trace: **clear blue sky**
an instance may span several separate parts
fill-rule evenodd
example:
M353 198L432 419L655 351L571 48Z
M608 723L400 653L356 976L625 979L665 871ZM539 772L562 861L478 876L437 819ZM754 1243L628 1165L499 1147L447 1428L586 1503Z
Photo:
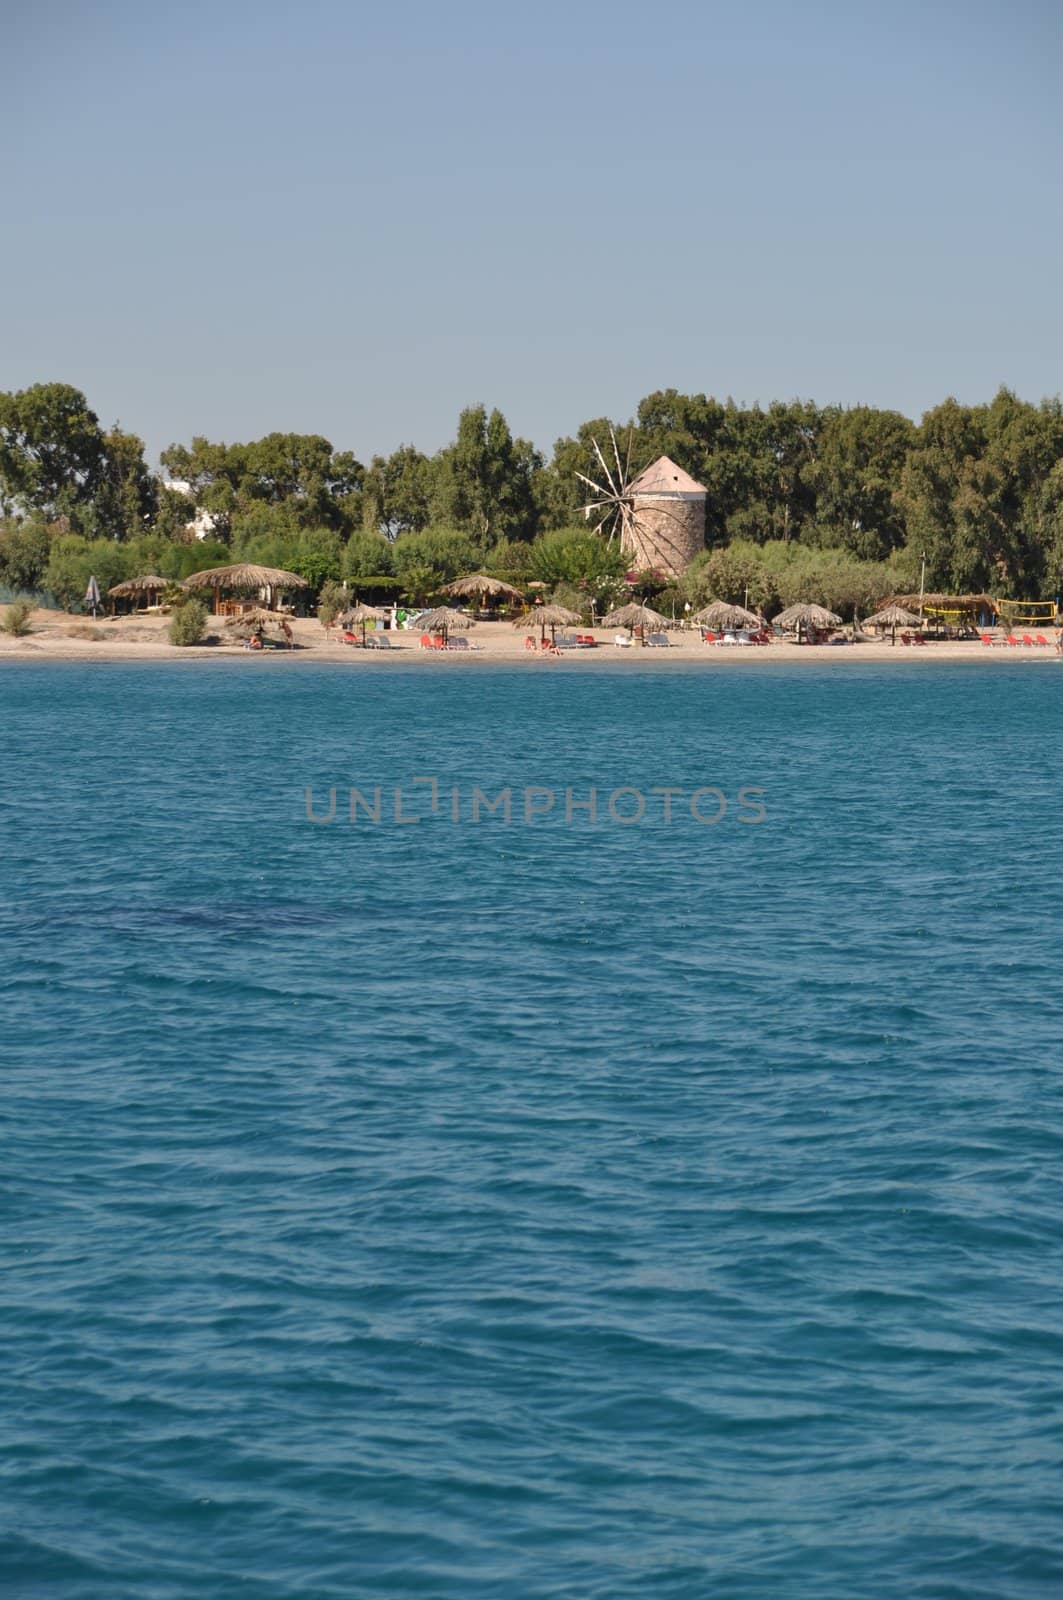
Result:
M537 0L536 5L391 3L38 0L0 9L5 210L0 388L57 378L83 387L101 418L141 432L151 453L197 432L232 441L275 430L317 431L363 458L410 441L431 452L452 437L461 406L483 400L543 448L591 416L629 417L641 395L666 385L749 401L796 397L896 407L914 416L947 395L987 400L1003 382L1031 400L1063 390L1062 9L1052 0L989 4L829 4Z

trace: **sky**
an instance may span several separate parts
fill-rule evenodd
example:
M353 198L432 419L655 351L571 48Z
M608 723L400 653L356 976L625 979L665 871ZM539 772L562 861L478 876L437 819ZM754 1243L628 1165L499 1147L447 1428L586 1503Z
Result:
M155 464L160 449L198 434L232 443L276 430L320 433L365 461L410 442L431 453L453 437L461 408L480 402L503 410L514 432L546 449L590 417L629 418L644 395L666 387L749 403L794 398L895 408L915 417L947 396L984 402L1003 384L1034 401L1063 390L1062 9L1054 0L724 5L714 0L539 0L533 5L340 0L183 0L180 6L125 0L10 0L0 6L6 240L0 256L0 389L61 380L83 389L100 419L140 433Z

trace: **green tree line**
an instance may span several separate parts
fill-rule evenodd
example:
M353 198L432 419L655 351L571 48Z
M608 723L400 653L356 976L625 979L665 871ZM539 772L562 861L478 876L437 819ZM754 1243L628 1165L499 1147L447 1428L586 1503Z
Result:
M645 397L629 422L591 419L545 454L512 433L502 412L477 405L461 412L454 441L430 456L409 444L365 462L320 435L274 433L248 443L226 444L198 436L163 450L160 473L149 468L140 439L116 425L104 428L85 396L71 385L51 383L0 394L0 585L16 590L47 590L66 601L79 596L91 570L103 586L147 569L178 579L201 565L247 558L296 570L314 586L343 580L425 598L458 572L482 566L514 579L587 589L614 581L624 563L583 521L581 471L599 479L592 441L607 444L612 425L633 472L666 453L707 488L706 550L680 587L680 594L770 601L794 595L842 602L880 584L911 585L925 557L929 588L1026 597L1055 596L1063 586L1063 406L1057 398L1032 405L1004 388L988 404L964 405L948 398L915 422L895 411L786 402L749 406L666 389ZM195 539L189 525L197 514L211 522L208 541Z

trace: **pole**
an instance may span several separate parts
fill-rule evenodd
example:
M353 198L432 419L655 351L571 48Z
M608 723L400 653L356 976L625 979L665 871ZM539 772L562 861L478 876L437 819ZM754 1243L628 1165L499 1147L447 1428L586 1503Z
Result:
M926 563L926 555L924 551L921 560L920 599L919 609L920 623L922 626L924 610L925 579Z

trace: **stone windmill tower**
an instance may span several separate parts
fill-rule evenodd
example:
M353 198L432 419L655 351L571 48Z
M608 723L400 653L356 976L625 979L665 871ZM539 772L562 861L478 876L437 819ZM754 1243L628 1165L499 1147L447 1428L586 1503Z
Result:
M604 486L579 473L580 480L594 492L595 498L583 507L585 517L601 513L597 528L610 524L610 539L617 537L637 570L657 570L674 577L682 574L705 545L707 490L667 456L660 457L632 479L621 463L615 437L610 436L615 466L611 469L596 441L591 441L605 479Z

